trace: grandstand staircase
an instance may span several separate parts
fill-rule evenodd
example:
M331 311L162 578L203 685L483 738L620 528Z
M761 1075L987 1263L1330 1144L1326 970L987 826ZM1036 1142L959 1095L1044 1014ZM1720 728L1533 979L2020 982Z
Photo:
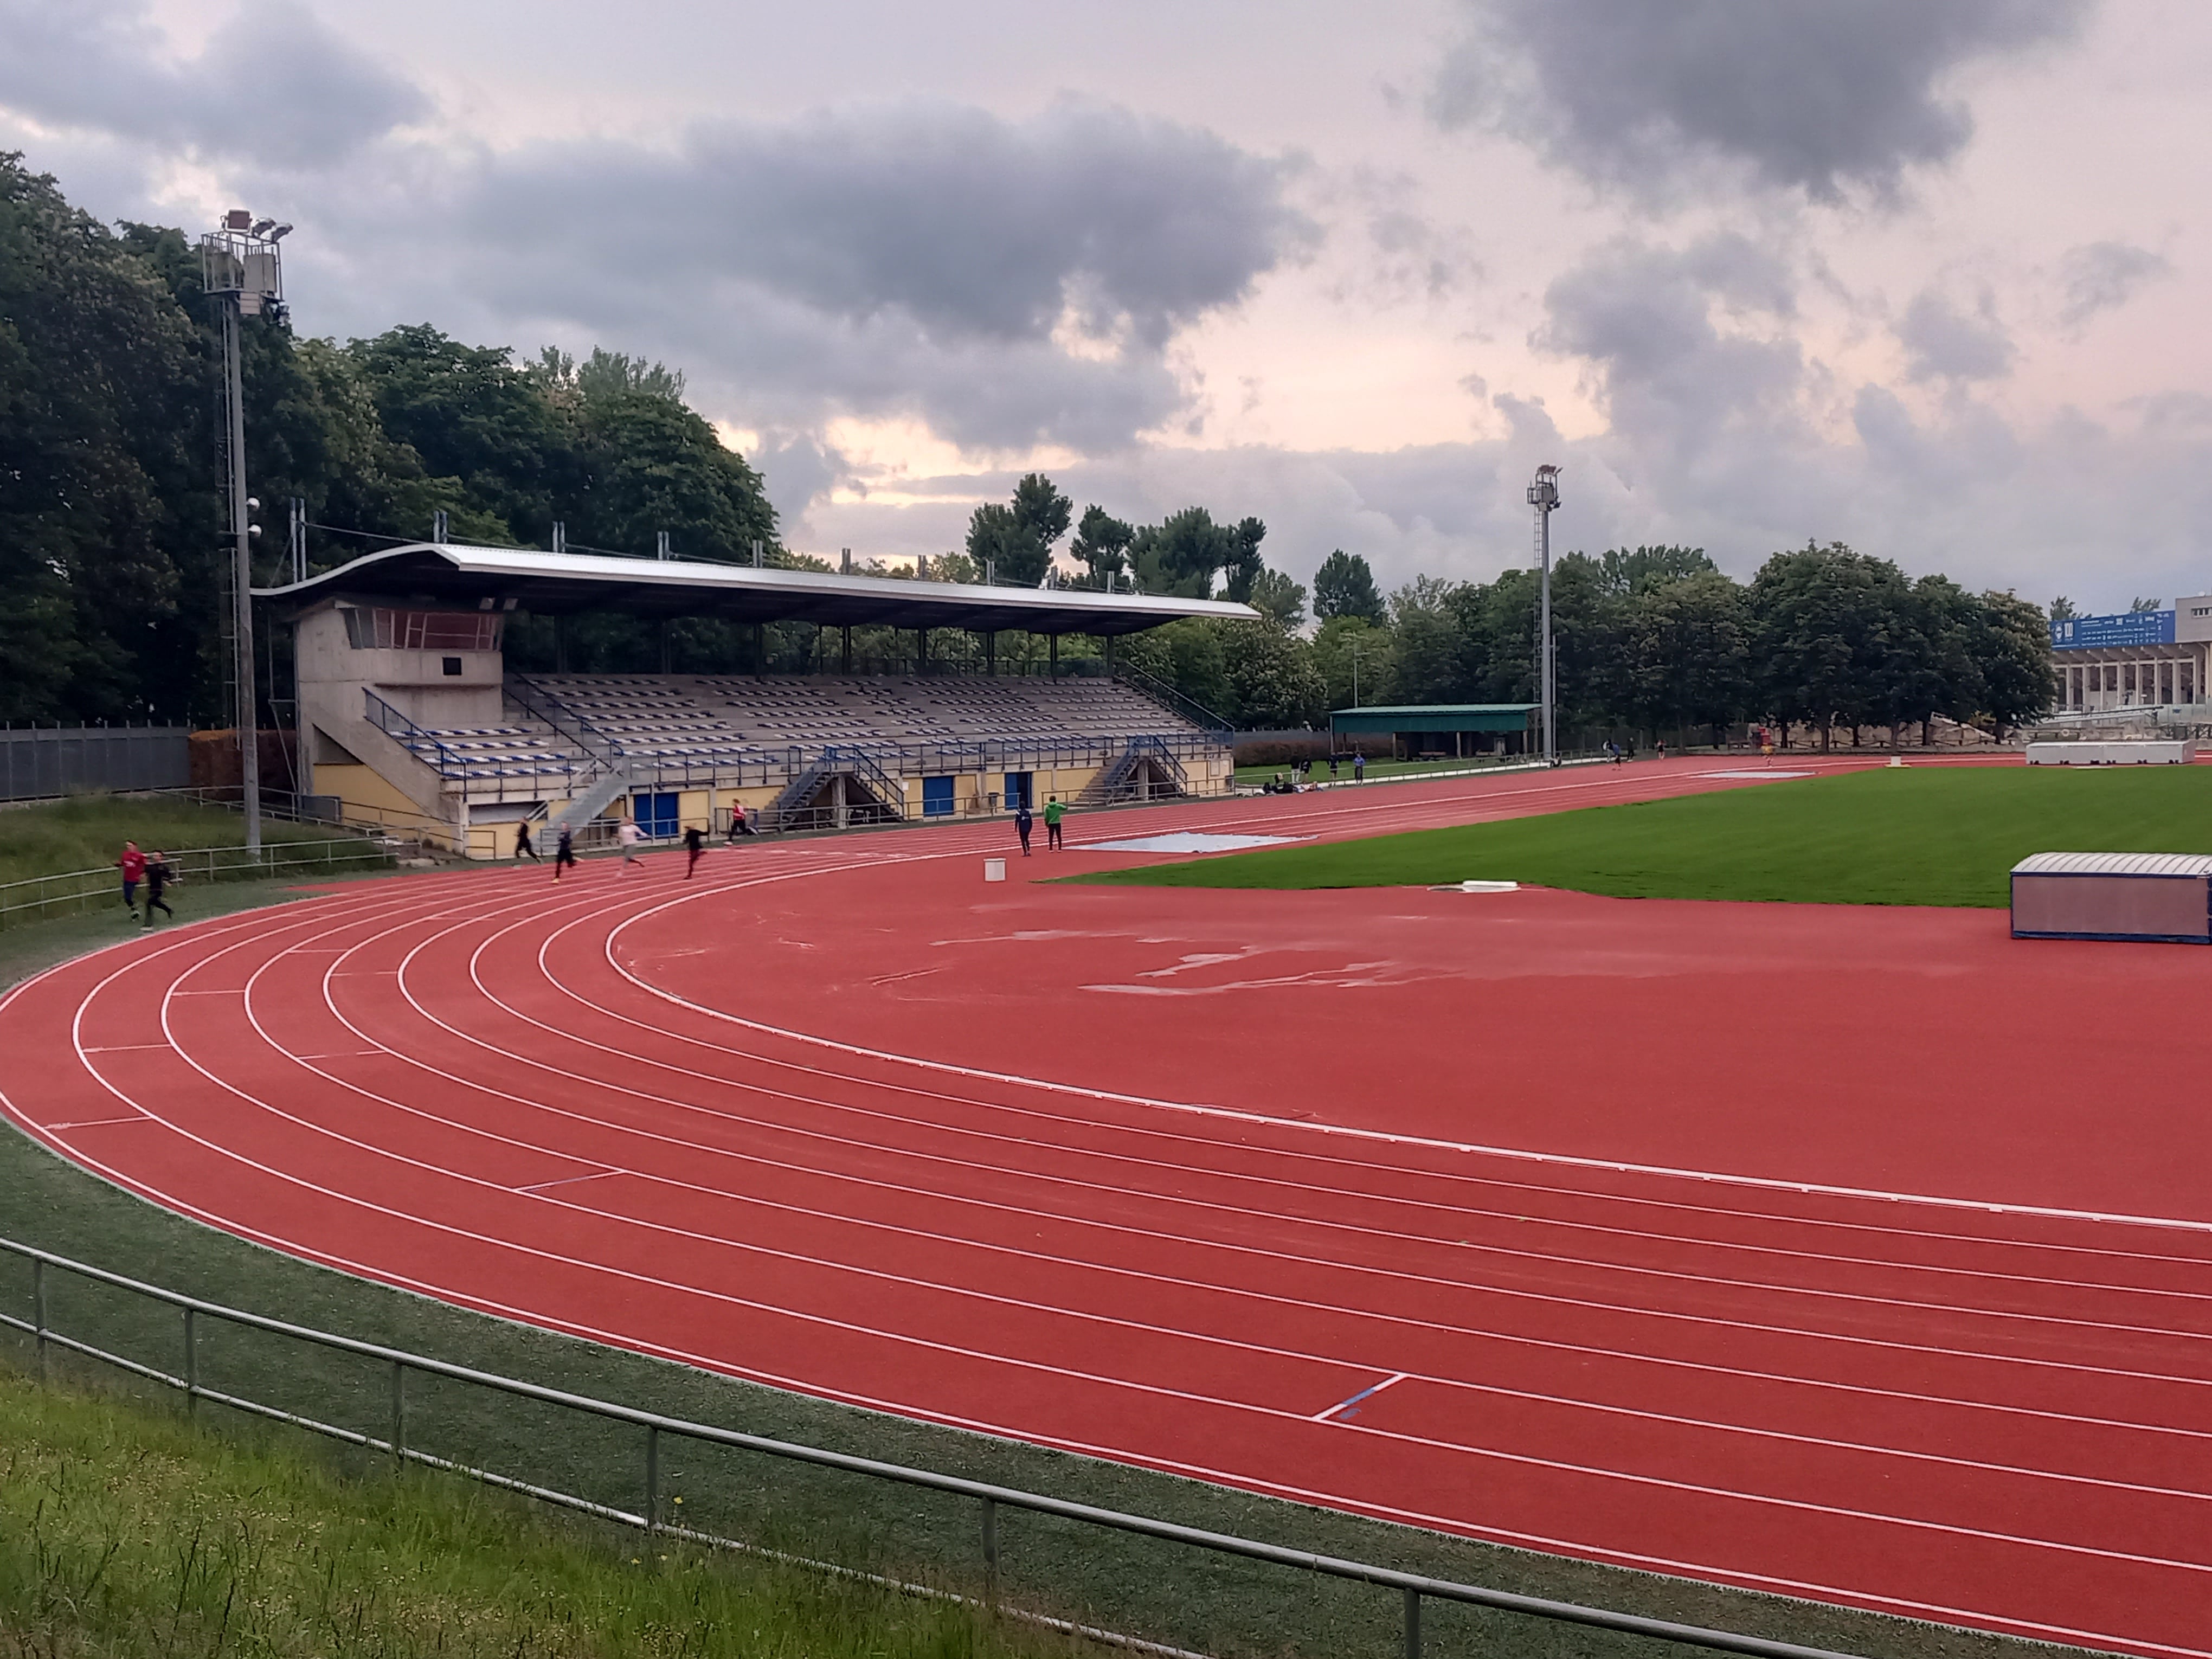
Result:
M1130 739L1121 754L1099 772L1077 797L1076 806L1087 808L1188 795L1189 781L1182 765L1158 738L1139 737Z
M503 690L507 701L580 750L591 762L593 770L581 792L573 795L559 813L549 816L549 826L556 836L562 830L578 832L598 818L614 801L631 789L634 780L623 744L600 732L550 691L522 674L506 675Z
M903 788L860 750L833 746L823 750L769 805L762 815L764 826L779 830L902 823L905 817Z

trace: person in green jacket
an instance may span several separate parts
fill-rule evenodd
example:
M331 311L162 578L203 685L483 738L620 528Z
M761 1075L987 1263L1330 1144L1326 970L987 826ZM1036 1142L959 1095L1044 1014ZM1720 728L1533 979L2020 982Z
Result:
M1048 797L1043 815L1047 829L1048 851L1064 850L1062 823L1066 810L1055 795Z

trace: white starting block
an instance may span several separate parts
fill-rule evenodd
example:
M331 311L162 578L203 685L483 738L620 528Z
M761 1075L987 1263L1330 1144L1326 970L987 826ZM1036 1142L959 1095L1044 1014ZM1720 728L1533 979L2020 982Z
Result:
M2188 764L2194 761L2197 745L2193 739L2153 740L2067 741L2031 741L2027 746L2027 764L2033 765Z

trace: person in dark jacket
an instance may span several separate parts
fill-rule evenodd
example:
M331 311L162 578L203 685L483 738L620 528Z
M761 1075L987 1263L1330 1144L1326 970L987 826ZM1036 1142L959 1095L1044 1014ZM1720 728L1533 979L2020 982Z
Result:
M152 927L152 915L156 908L173 921L174 913L162 897L164 891L170 885L181 884L181 879L167 860L164 852L156 849L149 855L144 868L146 888L146 908L142 927Z

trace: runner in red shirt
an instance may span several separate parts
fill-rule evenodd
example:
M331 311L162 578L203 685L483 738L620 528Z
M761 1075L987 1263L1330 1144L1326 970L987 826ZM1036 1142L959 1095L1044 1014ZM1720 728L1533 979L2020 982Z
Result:
M118 861L125 906L135 916L137 913L136 890L144 874L146 859L134 842L127 841L123 854Z

